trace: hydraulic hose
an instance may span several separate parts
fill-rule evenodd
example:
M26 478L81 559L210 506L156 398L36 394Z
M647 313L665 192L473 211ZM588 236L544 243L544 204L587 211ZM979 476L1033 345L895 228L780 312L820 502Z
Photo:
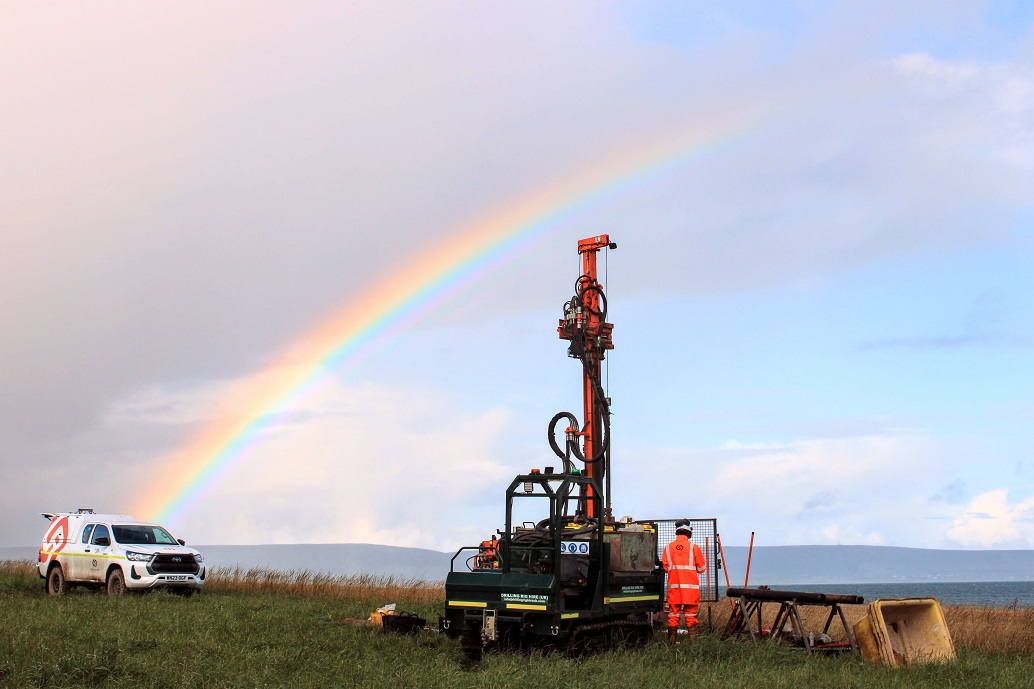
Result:
M550 520L547 518L538 522L532 530L515 535L512 539L512 543L531 544L536 544L550 540L550 532L549 530ZM569 536L575 536L593 532L596 528L597 524L595 519L589 519L584 521L583 525L574 529L564 529L563 534L566 539ZM577 522L576 518L566 517L561 520L564 524Z
M609 450L610 436L610 409L606 399L605 392L595 375L588 358L584 356L580 357L586 375L593 386L597 403L597 409L603 424L602 445L595 457L583 457L579 451L578 458L587 464L596 463L604 457Z
M586 309L594 315L605 321L607 316L607 300L605 294L602 289L598 284L589 284L581 289L576 298L583 299L585 294L591 292L596 292L599 301L600 309L598 310L586 305Z
M576 434L579 430L579 424L577 419L571 412L558 412L551 420L548 427L548 440L551 448L554 452L564 463L564 473L570 473L573 467L570 457L570 452L573 450L580 460L582 457L577 442L573 440L567 440L565 430L565 446L568 451L562 451L556 441L555 434L556 425L562 419L567 419L569 427L573 429Z
M610 436L610 411L604 390L595 373L590 356L588 337L584 329L565 329L571 344L569 350L570 355L582 362L584 372L592 386L596 401L596 411L600 416L603 426L601 444L594 456L586 457L577 442L568 442L568 448L578 459L586 464L595 464L605 457L609 450ZM564 304L564 321L571 324L576 319L571 315L583 306L594 316L605 322L607 315L607 299L602 287L589 276L584 274L576 280L575 288L576 294ZM568 418L570 427L576 431L580 429L576 419L571 413L561 412L551 419L548 433L550 445L556 455L564 461L565 472L570 469L569 453L561 450L555 439L555 427L560 418ZM596 293L599 310L586 305L585 294Z

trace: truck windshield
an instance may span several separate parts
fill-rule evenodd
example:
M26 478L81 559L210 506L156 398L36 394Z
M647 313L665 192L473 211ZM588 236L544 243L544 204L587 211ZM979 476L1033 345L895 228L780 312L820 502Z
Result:
M155 525L113 525L114 538L118 543L125 544L177 545L178 543L163 527Z

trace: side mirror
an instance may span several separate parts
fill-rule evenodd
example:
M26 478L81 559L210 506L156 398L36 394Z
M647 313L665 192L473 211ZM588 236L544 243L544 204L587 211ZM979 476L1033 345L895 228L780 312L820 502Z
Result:
M110 538L106 537L99 537L94 541L94 545L103 547L107 547L111 545Z
M177 539L178 543L182 546L185 546L186 544L184 539Z

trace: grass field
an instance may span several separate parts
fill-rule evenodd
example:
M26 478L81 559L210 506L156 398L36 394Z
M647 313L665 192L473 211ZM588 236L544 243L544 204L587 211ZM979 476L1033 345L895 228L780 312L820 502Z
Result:
M216 572L203 595L186 597L160 592L112 599L98 593L78 590L64 597L47 597L31 563L0 563L0 602L4 608L0 635L0 687L384 687L498 687L665 688L693 686L699 689L924 688L1031 688L1034 684L1034 611L1027 609L950 608L945 612L960 656L955 663L894 669L865 665L852 656L805 656L801 651L781 646L720 639L717 633L705 633L693 642L670 646L659 639L642 650L614 652L578 659L555 655L487 654L479 669L464 668L459 644L431 630L412 637L386 634L351 620L367 618L376 607L393 602L434 622L442 610L443 588L438 584L371 577L340 577L260 570ZM724 626L728 608L725 601L710 611L715 626ZM863 613L859 606L850 613L855 619Z

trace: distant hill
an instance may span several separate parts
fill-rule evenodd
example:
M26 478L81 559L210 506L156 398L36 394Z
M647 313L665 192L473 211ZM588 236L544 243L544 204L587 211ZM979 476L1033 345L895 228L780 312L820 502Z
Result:
M1034 581L1034 550L941 550L876 546L765 546L754 548L750 566L750 585L808 583L976 582L997 581ZM748 549L744 547L727 547L725 551L729 576L733 586L742 586L746 569ZM724 585L724 573L719 575L720 582Z
M444 580L452 554L423 549L366 544L328 544L322 545L304 544L280 545L250 546L229 545L197 547L204 555L209 566L217 567L268 568L279 570L306 570L331 573L337 575L370 574L396 577L405 579Z
M1034 550L942 550L873 546L760 546L753 549L749 585L936 582L1034 581ZM444 580L453 554L423 549L364 544L297 544L293 545L232 545L198 546L210 567L268 568L278 570L306 570L340 575L367 574L390 576L407 579ZM725 547L727 571L733 586L742 586L747 562L747 547ZM36 560L36 547L0 547L0 560L23 559ZM719 583L724 585L725 573L719 572Z
M202 552L209 568L264 568L278 570L300 570L338 575L368 574L397 577L405 579L444 580L452 554L423 549L366 544L287 544L265 545L190 545ZM37 560L38 547L0 547L0 560Z

